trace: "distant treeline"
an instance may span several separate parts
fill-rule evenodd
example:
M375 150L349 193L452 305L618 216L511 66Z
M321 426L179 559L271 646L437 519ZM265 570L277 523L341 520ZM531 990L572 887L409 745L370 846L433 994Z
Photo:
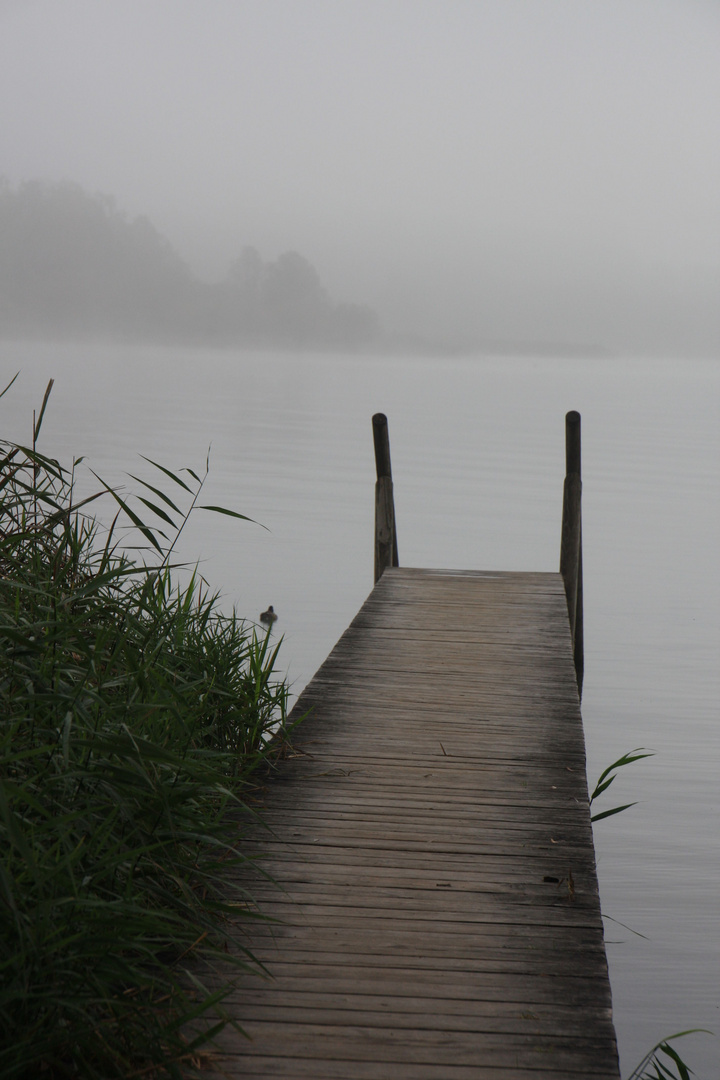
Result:
M267 263L252 246L244 249L223 281L209 284L196 278L171 246L144 216L130 221L109 197L89 194L76 184L27 182L15 188L0 179L0 338L38 336L52 338L110 336L123 339L249 346L366 348L379 338L378 318L369 307L331 301L312 265L297 252L288 252Z

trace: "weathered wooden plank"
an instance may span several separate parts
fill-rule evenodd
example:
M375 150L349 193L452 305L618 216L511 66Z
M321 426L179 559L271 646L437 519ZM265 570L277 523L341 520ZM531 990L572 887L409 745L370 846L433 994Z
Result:
M371 839L375 828L384 839L397 839L403 841L407 838L446 836L446 829L431 810L416 812L400 804L392 810L384 812L382 807L372 803L364 808L350 806L335 813L331 821L327 821L327 814L321 809L306 808L301 823L291 809L278 808L273 814L274 826L289 830L287 835L301 838L321 826L324 835L356 835L360 821ZM558 843L558 831L563 839L579 836L587 843L589 827L581 823L569 822L560 814L555 824L559 829L544 822L526 820L522 815L501 814L491 817L483 813L474 804L472 816L469 812L456 821L454 835L457 840L490 838L505 832L528 837L551 837ZM256 823L254 831L261 838L276 835L263 824Z
M477 1065L459 1066L449 1063L442 1065L395 1062L385 1070L379 1068L376 1062L353 1062L351 1070L347 1061L294 1058L290 1064L282 1058L246 1054L234 1062L229 1058L223 1059L221 1076L229 1076L234 1064L235 1076L265 1078L292 1078L296 1080L352 1080L478 1080L478 1076L485 1080L536 1080L544 1075L533 1068L527 1069L515 1065L510 1069L483 1064L479 1073ZM587 1071L562 1070L554 1074L561 1080L587 1080ZM617 1080L617 1071L592 1072L593 1080Z
M563 1011L559 1006L536 1005L533 1009L519 1009L517 1005L500 1002L470 1002L466 1013L458 1011L462 1006L454 1001L451 1012L428 1011L427 999L400 999L399 1006L409 1002L417 1007L407 1009L395 1008L395 1000L388 997L372 999L356 995L341 998L328 994L296 994L284 1000L284 1010L291 1023L314 1023L321 1014L325 1024L348 1024L383 1028L455 1031L471 1033L484 1029L498 1034L509 1035L517 1034L552 1035L560 1023L571 1037L584 1036L589 1016L596 1023L606 1024L609 1019L608 1009L579 1014L577 1009ZM272 990L258 992L252 1004L243 1004L246 1020L271 1020L277 1016ZM375 1006L366 1005L370 1000Z
M488 976L501 976L521 974L531 977L560 978L565 975L566 960L561 953L548 951L539 956L528 954L518 955L509 951L497 950L494 954L484 948L440 948L433 952L425 948L421 955L414 955L409 946L394 937L386 952L381 951L375 946L373 952L367 952L367 941L361 932L343 951L319 953L311 941L306 949L292 941L293 964L287 964L283 958L284 949L277 944L274 952L268 945L268 962L272 963L274 973L278 978L285 972L295 972L299 969L308 977L323 975L336 968L346 969L351 957L354 971L359 974L367 966L384 976L403 976L436 972L448 978L455 974L481 974L486 985ZM603 949L585 949L583 953L584 978L599 978L605 969L605 955ZM283 947L293 940L282 938Z
M586 979L563 977L550 971L528 970L520 965L506 972L449 969L445 974L441 965L425 968L409 965L392 967L384 966L372 971L361 968L349 972L347 963L323 963L322 958L316 963L276 964L275 978L282 983L282 989L276 990L276 1021L282 1025L284 1018L284 992L289 991L366 994L377 994L380 990L390 998L399 1000L405 996L426 997L426 1010L430 1012L441 988L445 1002L468 999L512 1003L518 1008L531 1010L538 1005L558 1005L571 998L579 1014L590 1005L592 1010L603 1003L609 1015L610 999L598 1003L590 980L597 977L594 971ZM611 1029L609 1023L603 1023L600 1033L586 1024L585 1033L592 1032L595 1037L606 1037ZM515 993L513 987L523 983L523 994ZM563 1039L567 1034L556 1029L555 1036Z
M257 843L261 849L274 854L285 853L304 858L308 857L309 849L316 845L323 850L323 858L336 851L351 852L355 850L391 854L395 852L413 856L413 862L426 856L443 855L453 860L457 854L474 860L478 855L507 860L521 856L524 865L525 858L541 857L544 864L548 857L582 861L586 857L585 836L579 830L571 839L566 835L560 847L554 838L544 833L523 832L517 829L504 829L500 824L482 837L457 835L451 839L411 824L402 832L381 835L373 830L379 828L368 821L362 831L367 833L367 841L357 835L359 822L357 820L344 829L328 831L313 829L305 836L294 833L289 841L280 838L276 833L254 836L246 842L246 853L252 853L251 842ZM512 855L507 855L510 845L513 849ZM490 865L504 865L496 861Z
M363 881L348 883L344 889L332 886L332 882L299 880L282 892L283 899L277 899L278 889L271 892L266 882L253 883L253 894L261 904L263 912L272 917L309 919L315 917L329 926L335 917L361 919L370 932L372 921L381 915L417 925L431 919L455 921L464 925L485 923L504 928L509 935L519 927L592 927L596 934L602 927L596 903L566 903L562 890L567 888L562 881L552 899L543 902L548 894L514 893L507 888L478 883L474 888L450 887L444 882L414 887L411 882L391 887Z
M309 713L295 735L296 750L264 787L263 826L240 817L248 860L229 887L230 899L246 903L248 894L274 922L238 926L238 941L267 966L272 978L243 973L227 1003L247 1035L226 1034L221 1065L227 1076L368 1080L482 1080L619 1079L589 814L583 738L564 587L560 575L390 570L386 572L296 705L294 716Z
M380 877L386 868L395 879L403 871L428 869L449 872L454 881L492 880L499 881L521 879L530 883L541 881L543 875L557 869L559 864L573 868L576 879L583 873L593 875L594 865L585 848L567 847L560 852L528 845L516 846L512 854L504 855L481 849L461 849L435 845L407 851L389 847L380 842L364 845L360 839L355 843L334 844L318 838L315 842L303 844L266 843L267 856L280 871L286 867L302 867L307 864L332 870L358 869L363 867L374 868Z
M427 921L420 941L417 926L398 926L397 921L376 919L372 949L373 955L383 951L401 949L424 956L441 955L481 955L496 958L508 955L530 955L534 958L547 957L566 968L567 959L557 947L562 942L571 943L574 949L585 949L601 955L604 948L595 933L585 928L570 930L566 927L550 929L543 935L535 930L517 930L509 936L506 924L501 928L494 924L475 927L466 923L458 924ZM294 949L304 948L306 942L314 942L318 921L303 917L294 920L289 915L281 924L268 924L263 928L254 928L254 938L278 946L292 940ZM326 941L334 951L356 951L359 943L367 950L367 928L358 928L351 919L331 920L327 927Z
M318 1058L347 1061L349 1076L354 1062L371 1062L386 1066L399 1062L418 1065L441 1063L474 1066L479 1077L484 1066L532 1068L545 1071L551 1060L554 1077L566 1070L586 1069L586 1077L603 1073L603 1038L564 1037L541 1035L474 1033L359 1027L283 1022L252 1021L244 1026L250 1039L245 1041L237 1034L234 1039L238 1053L263 1051L274 1057L287 1056L291 1077L293 1060L300 1058ZM512 1057L508 1052L508 1038L512 1038Z

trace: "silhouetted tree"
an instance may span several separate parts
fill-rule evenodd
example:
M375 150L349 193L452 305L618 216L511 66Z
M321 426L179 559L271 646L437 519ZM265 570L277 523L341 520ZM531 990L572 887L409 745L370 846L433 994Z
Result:
M52 185L29 181L14 190L5 183L0 190L0 307L6 332L42 332L54 335L108 332L138 337L169 335L187 323L194 282L181 259L145 217L129 222L108 197L87 195L78 185L67 183Z

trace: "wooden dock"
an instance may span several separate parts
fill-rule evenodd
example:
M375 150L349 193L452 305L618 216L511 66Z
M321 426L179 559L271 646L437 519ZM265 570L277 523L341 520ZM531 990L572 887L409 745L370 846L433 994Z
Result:
M225 1033L223 1072L230 1077L341 1080L619 1080L589 809L582 726L564 583L560 574L463 572L389 568L295 706L295 714L309 713L296 734L297 755L282 764L267 790L266 825L255 842L268 855L261 864L277 885L259 877L249 885L263 912L279 920L271 926L259 925L249 943L272 977L244 976L228 1006L248 1034Z
M560 573L511 573L399 569L387 418L373 416L376 463L375 589L295 705L291 719L302 717L291 758L280 763L265 793L264 825L251 832L244 849L264 857L233 882L238 897L250 894L273 922L257 922L243 943L267 969L268 977L244 975L226 1006L245 1032L224 1031L220 1075L227 1077L332 1080L620 1080L588 800L580 700L583 671L580 416L567 413Z

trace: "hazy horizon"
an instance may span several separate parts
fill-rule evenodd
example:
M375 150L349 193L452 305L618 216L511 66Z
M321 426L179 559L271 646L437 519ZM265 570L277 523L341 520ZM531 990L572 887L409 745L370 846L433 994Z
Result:
M77 181L86 191L111 194L130 218L145 214L198 276L219 281L247 244L271 259L293 249L310 261L333 298L374 308L388 330L455 343L471 340L567 343L598 350L714 355L720 347L720 138L720 6L710 0L608 0L580 5L574 0L388 0L378 3L355 0L221 0L202 6L194 0L127 0L121 5L98 5L86 0L0 0L0 171L13 185L29 179Z

